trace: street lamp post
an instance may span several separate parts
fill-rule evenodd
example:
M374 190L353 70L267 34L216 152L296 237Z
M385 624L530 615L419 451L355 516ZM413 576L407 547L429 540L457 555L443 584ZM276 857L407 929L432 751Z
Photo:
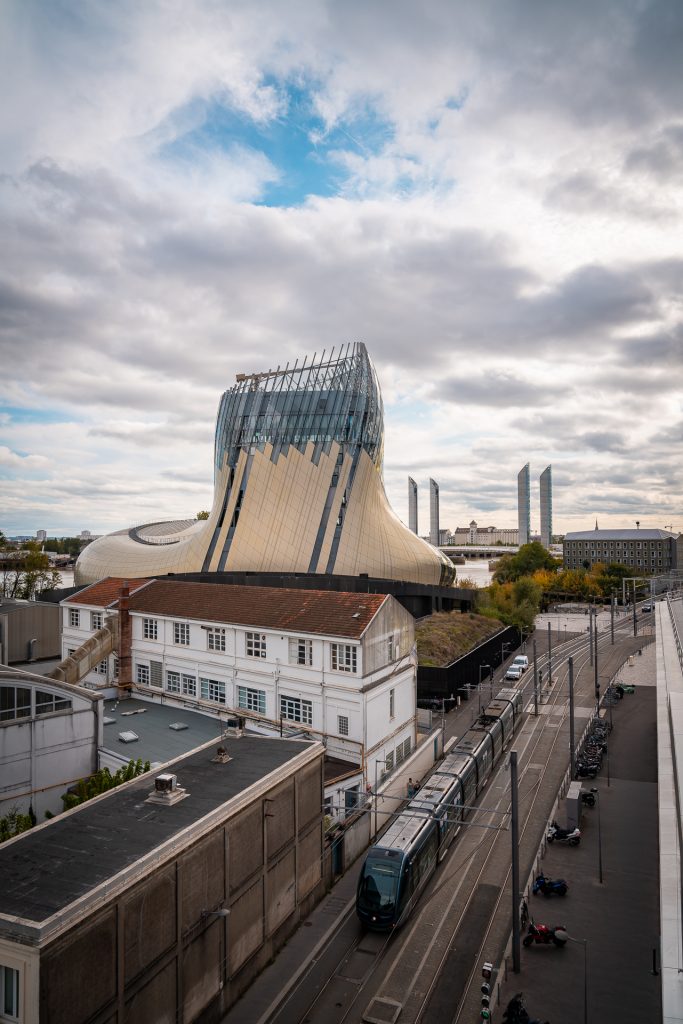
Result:
M549 620L548 625L548 686L552 685L552 632L551 623Z
M601 822L600 799L599 789L592 787L591 790L595 797L597 802L598 816L598 857L599 879L599 883L603 885L603 871L602 856L601 833Z
M588 1024L588 940L567 935L567 938L572 942L582 944L584 948L584 1007L583 1020L584 1024Z
M506 656L505 651L513 645L507 642L501 644L501 668L503 667L504 661Z
M539 700L538 689L538 676L537 655L536 640L534 637L533 642L533 653L534 675L533 681L534 695L534 713L537 718L539 711L538 704Z
M481 713L481 695L482 673L482 669L491 669L491 666L488 664L480 664L478 669L479 673L478 685L479 701L479 713Z

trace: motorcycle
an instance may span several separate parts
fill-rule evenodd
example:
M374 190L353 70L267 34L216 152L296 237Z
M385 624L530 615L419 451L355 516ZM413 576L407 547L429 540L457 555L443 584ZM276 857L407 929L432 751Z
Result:
M533 919L530 920L526 936L523 938L522 943L526 948L530 947L533 943L548 945L551 943L558 947L563 947L567 941L567 933L565 927L562 925L551 927L542 924L536 925Z
M581 791L581 799L583 804L590 807L595 807L595 794L589 791Z
M547 837L548 844L556 840L573 846L580 844L581 833L578 827L572 830L560 828L556 821L553 820L548 828Z
M509 1002L501 1018L505 1024L549 1024L549 1021L541 1022L539 1018L531 1018L523 1002L522 993L518 993Z
M546 897L550 897L551 895L566 896L568 889L568 883L563 879L551 879L540 873L535 879L532 890L535 895L541 894Z

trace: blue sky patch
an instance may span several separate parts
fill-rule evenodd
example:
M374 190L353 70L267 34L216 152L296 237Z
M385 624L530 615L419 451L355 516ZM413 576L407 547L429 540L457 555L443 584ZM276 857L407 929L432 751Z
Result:
M350 175L339 154L352 153L364 158L379 154L394 137L393 125L382 118L369 100L328 130L314 107L312 88L289 84L283 88L282 83L265 79L263 85L273 85L283 97L282 112L268 122L260 122L215 100L205 106L203 119L197 117L197 111L188 111L188 121L194 124L187 132L160 147L159 154L166 161L194 162L198 152L230 151L237 147L263 154L279 172L278 180L266 183L259 204L271 206L294 206L302 204L308 196L331 196L341 192Z

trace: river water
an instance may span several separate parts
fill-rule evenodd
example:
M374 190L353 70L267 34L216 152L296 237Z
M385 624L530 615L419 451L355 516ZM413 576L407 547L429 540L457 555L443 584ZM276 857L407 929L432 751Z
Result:
M465 565L457 565L457 576L458 580L470 579L479 587L487 587L491 581L492 573L489 567L487 560L468 559ZM73 569L59 569L62 580L61 587L66 588L74 587L74 573Z

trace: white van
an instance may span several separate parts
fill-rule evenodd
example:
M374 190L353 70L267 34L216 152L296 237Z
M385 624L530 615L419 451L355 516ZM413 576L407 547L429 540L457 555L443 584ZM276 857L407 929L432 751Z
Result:
M505 674L505 679L508 680L518 681L522 676L523 670L521 666L519 665L512 664L507 670Z
M515 657L512 663L512 666L516 666L520 668L524 672L528 668L529 664L529 660L527 656L523 655L520 655Z

